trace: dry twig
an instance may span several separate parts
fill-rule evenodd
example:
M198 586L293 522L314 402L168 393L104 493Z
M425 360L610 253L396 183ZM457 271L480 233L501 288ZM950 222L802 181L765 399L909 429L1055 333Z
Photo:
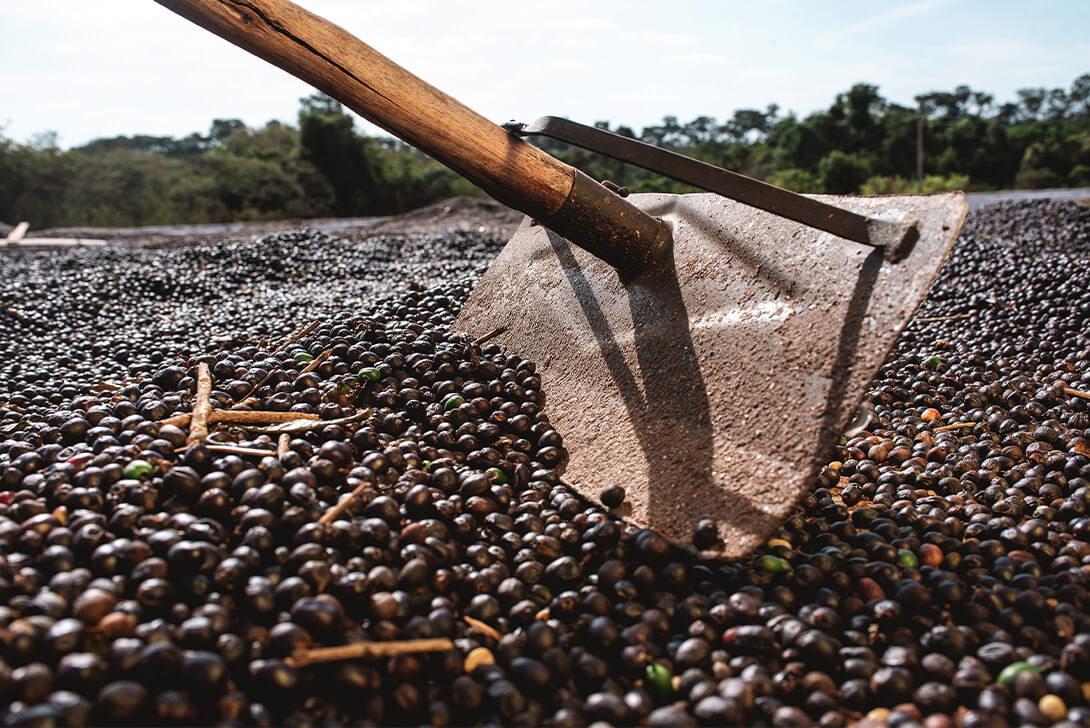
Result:
M300 374L311 372L323 363L331 354L332 350L330 349L323 352L306 365L301 371L300 369Z
M507 331L507 326L501 326L493 330L474 340L472 344L481 345L502 334Z
M275 349L270 355L275 355L295 343L301 339L320 325L320 320L315 320L304 327Z
M246 425L243 429L254 432L271 434L305 432L311 430L323 428L330 425L342 425L358 421L370 417L371 409L364 409L350 416L328 420L321 420L316 416L299 417L293 420L266 427Z
M208 434L209 417L212 412L210 397L212 385L210 372L207 363L201 362L198 367L198 375L196 397L192 417L190 421L190 431L187 441L187 445L193 445L204 441Z
M278 369L272 369L258 382L251 386L244 396L244 397L249 398L256 391L267 383Z
M977 423L970 422L966 423L959 423L941 426L933 429L932 432L937 432L974 427Z
M210 414L208 420L209 424L226 423L269 424L292 422L299 420L318 420L320 416L310 413L268 411L227 410L213 410ZM160 426L169 425L183 427L190 424L192 415L188 413L177 415L157 422Z
M364 641L343 646L298 650L288 659L293 666L302 667L312 664L353 659L387 657L424 652L446 651L454 648L453 640L445 638L429 638L423 639L378 642Z
M484 622L469 616L463 616L463 620L469 625L486 636L491 638L497 641L501 640L502 636L496 629Z
M1070 387L1064 387L1063 390L1065 394L1066 394L1084 399L1090 400L1090 392L1081 391Z
M275 456L277 452L270 450L266 450L254 448L248 448L239 446L222 444L205 444L206 449L211 452L249 456L258 456L262 457L269 456ZM174 452L184 452L188 447L176 448Z
M324 525L333 522L367 487L374 487L371 483L365 482L358 486L345 498L340 501L328 510L319 518L318 523ZM282 437L287 437L286 433Z

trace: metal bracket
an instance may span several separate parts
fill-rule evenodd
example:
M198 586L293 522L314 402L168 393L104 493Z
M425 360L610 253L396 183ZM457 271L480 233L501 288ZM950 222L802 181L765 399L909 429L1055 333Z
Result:
M886 260L893 262L901 259L909 252L919 236L916 221L894 222L861 215L692 158L633 139L557 117L546 116L528 124L511 121L502 126L511 133L520 136L545 136L650 170L669 178L706 190L850 240L875 247L883 247Z

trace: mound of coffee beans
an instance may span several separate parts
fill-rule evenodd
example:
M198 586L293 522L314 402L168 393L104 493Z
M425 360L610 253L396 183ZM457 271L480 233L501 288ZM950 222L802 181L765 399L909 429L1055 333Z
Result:
M163 305L125 315L111 331L73 314L72 333L22 298L1 300L22 315L37 317L69 367L5 334L0 424L0 689L5 724L512 725L1090 725L1090 619L1087 615L1090 548L1090 212L1073 204L1006 203L971 215L938 283L873 384L874 422L845 442L799 510L756 555L739 562L701 561L695 550L617 519L624 484L609 483L601 504L585 502L563 485L564 435L551 428L535 364L448 329L472 283L448 278L346 304L331 297L371 268L353 251L305 230L255 242L164 252L161 280L179 282L172 311L190 302L178 339L167 346L141 329ZM155 267L110 250L41 254L16 265L17 277L51 287L72 307L133 266L147 280ZM191 411L200 364L211 371L213 409L293 412L310 420L286 436L251 425L216 424L206 441L187 447L185 425L162 422ZM448 638L451 649L311 663L299 659L315 648ZM239 262L285 242L320 258L318 275L287 255L277 284L267 259ZM460 245L483 253L457 275L476 274L498 243L462 237ZM451 241L417 239L422 250L450 250L427 266L457 265ZM190 289L168 261L204 257L183 270L208 279ZM287 335L312 316L322 322L297 340ZM105 353L132 335L127 362ZM44 367L40 375L17 361L32 356ZM707 540L707 524L696 525L694 544ZM307 315L289 316L294 294ZM336 274L336 255L354 262ZM264 304L243 301L249 288Z
M4 276L0 284L0 401L33 408L61 405L90 386L103 382L150 375L172 359L260 344L285 335L302 324L354 307L367 307L391 294L479 277L504 241L458 233L371 238L356 244L309 228L238 242L226 242L171 249L157 249L120 245L60 250L4 251Z

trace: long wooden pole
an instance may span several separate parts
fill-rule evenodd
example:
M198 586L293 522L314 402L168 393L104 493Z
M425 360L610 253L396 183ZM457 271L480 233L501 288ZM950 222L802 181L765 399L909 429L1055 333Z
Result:
M500 201L522 211L617 267L635 272L668 250L669 232L664 224L574 169L524 141L414 75L336 25L286 0L155 0L163 6L315 86L379 126L444 163Z

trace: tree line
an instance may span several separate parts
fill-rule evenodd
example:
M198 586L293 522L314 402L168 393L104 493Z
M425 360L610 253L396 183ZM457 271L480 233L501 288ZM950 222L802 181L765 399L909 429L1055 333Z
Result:
M0 136L0 221L31 220L36 228L63 226L120 226L380 215L401 212L457 195L482 194L460 176L397 140L359 134L352 119L334 99L318 94L302 99L296 127L275 121L254 129L235 119L215 119L207 134L194 133L182 138L143 135L102 138L65 151L58 148L51 134L22 145Z
M254 129L235 119L214 119L208 132L179 138L141 135L104 138L65 151L57 147L55 136L46 134L29 143L18 143L0 134L0 221L30 220L37 226L111 226L394 214L460 194L482 194L460 176L397 140L361 134L340 104L321 93L302 99L295 126L274 121ZM781 116L779 106L737 110L724 122L705 115L684 123L672 115L636 134L632 128L598 121L597 126L801 192L883 194L916 191L917 135L923 117L924 191L1090 186L1090 72L1075 79L1069 89L1024 88L1016 100L998 104L992 95L965 87L919 95L913 108L883 99L877 86L861 83L840 94L827 109L800 118L792 112ZM684 192L684 185L553 140L537 140L547 151L598 179L606 179L635 191Z

